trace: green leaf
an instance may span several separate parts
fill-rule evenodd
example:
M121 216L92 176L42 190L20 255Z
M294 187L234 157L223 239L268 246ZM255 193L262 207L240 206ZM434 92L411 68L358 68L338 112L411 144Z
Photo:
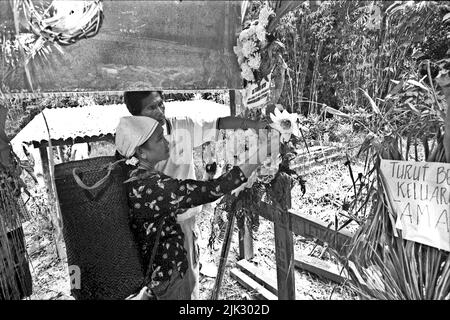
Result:
M444 16L442 21L445 22L446 20L450 20L450 12L448 13Z
M421 88L427 91L429 91L429 89L419 82L415 80L407 80L407 84L408 83Z
M379 115L381 114L380 110L373 99L370 96L365 90L361 89L360 90L362 91L369 101L372 108L375 113Z
M414 112L419 115L422 113L417 109L410 103L408 103L410 102L406 103L409 108Z
M396 83L395 87L390 91L386 97L386 98L392 96L396 94L402 89L403 85L403 81L398 81L393 83Z
M326 108L325 106L325 112L331 113L331 114L345 118L349 119L352 118L348 115L338 110L327 106Z

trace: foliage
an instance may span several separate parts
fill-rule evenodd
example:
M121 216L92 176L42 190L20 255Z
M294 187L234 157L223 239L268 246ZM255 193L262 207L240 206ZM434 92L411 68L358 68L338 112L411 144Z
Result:
M392 221L396 220L396 213L391 209L380 174L380 159L407 160L411 157L412 147L414 161L425 160L431 162L448 162L445 154L444 135L447 104L437 84L430 80L430 85L419 79L417 73L409 74L409 79L399 82L385 98L376 102L366 93L366 97L372 109L371 115L354 113L352 117L369 131L358 153L366 159L365 172L357 184L358 193L349 209L350 216L363 223L353 238L348 255L343 259L354 282L352 285L363 298L372 299L450 299L450 255L438 249L394 236ZM356 263L350 267L351 260Z
M23 236L21 233L21 224L27 216L27 212L21 197L21 189L26 186L20 178L20 163L11 150L12 165L7 167L0 164L0 255L0 300L6 300L19 299L24 296L25 283L27 282L26 276L27 272L24 268L28 269L28 264L23 263L26 258L26 252L23 246Z
M369 106L360 87L375 99L384 97L393 86L391 79L396 80L400 78L420 59L442 59L450 48L445 35L449 33L448 23L443 21L449 2L424 1L416 2L372 1L324 1L318 9L313 12L304 6L286 15L276 29L277 37L285 44L286 50L283 57L288 67L289 84L285 86L282 104L292 100L296 109L306 115L310 113L319 113L324 104L337 109L347 106L361 106L367 109Z
M287 15L276 31L288 48L283 57L288 67L289 83L282 94L283 101L294 103L297 111L307 116L304 122L309 128L308 139L324 139L329 133L338 131L334 121L348 125L346 129L367 132L358 154L365 159L365 172L353 180L355 193L354 201L347 206L348 216L362 225L353 240L350 252L343 263L356 262L352 267L347 264L355 289L363 298L388 299L448 299L450 290L450 262L448 254L427 246L393 237L390 216L396 214L390 211L379 173L379 159L446 161L443 135L446 118L445 98L435 80L438 74L449 73L449 33L448 2L392 2L335 1L323 3L317 11L311 12L305 7ZM324 119L324 113L340 119ZM379 10L371 13L371 4L376 5ZM361 277L366 285L359 285ZM346 163L351 170L351 160ZM337 133L332 139L339 138Z

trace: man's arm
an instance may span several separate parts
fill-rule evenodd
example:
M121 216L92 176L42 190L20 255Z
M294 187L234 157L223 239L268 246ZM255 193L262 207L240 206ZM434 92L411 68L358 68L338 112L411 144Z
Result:
M269 128L268 123L264 121L259 121L229 116L228 117L218 118L211 121L206 121L185 117L181 119L176 119L177 122L176 127L177 134L184 136L188 133L192 139L191 142L193 147L197 147L207 142L216 140L218 136L218 130L225 130L229 129L233 130L240 129L254 129L256 130Z
M242 129L244 130L249 129L253 129L257 130L261 129L265 129L268 127L268 123L265 121L259 121L232 116L228 116L228 117L219 118L218 121L218 125L217 125L219 130L226 129Z

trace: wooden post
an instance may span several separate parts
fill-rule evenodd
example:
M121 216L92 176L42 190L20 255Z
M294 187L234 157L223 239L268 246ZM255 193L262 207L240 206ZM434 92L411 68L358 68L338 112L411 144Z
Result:
M249 260L253 258L254 254L253 249L253 245L252 230L245 221L243 224L243 228L239 228L239 258ZM230 90L230 111L232 116L236 116L237 111L242 112L242 96L239 91L234 90ZM238 107L239 105L239 111Z
M288 176L284 173L283 173L277 177L273 188L275 188L273 199L276 205L276 209L273 213L274 221L275 245L275 249L277 272L278 300L295 300L296 296L295 283L295 267L293 237L292 228L292 224L288 210L291 206L291 196L290 191L291 189L289 185L290 181Z
M44 146L39 148L42 165L44 180L46 185L49 204L51 218L55 231L54 238L55 236L55 244L58 256L61 260L65 259L66 255L65 251L62 244L63 237L62 234L62 223L60 220L61 214L60 216L59 210L60 210L59 206L56 202L56 197L54 188L53 188L51 172L49 162L49 157L47 149L48 147Z
M277 210L274 214L275 247L276 262L277 268L278 300L295 300L295 279L294 268L295 264L294 255L293 237L292 232L291 222L289 218L289 212L286 210L281 211Z
M58 154L62 164L63 163L65 162L64 156L63 147L64 146L57 146Z
M249 226L247 222L244 222L244 227L239 229L239 259L241 260L243 259L250 260L254 257L253 244L252 230Z
M230 106L230 115L232 116L236 116L236 94L235 90L229 90Z

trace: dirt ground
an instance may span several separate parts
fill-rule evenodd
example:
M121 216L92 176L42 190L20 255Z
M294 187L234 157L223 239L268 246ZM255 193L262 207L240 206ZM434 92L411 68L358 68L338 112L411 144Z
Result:
M343 197L347 190L352 185L351 180L343 161L317 168L305 177L308 181L306 193L303 197L299 186L295 187L292 191L293 209L314 216L326 222L334 221L334 215L338 214L338 222L345 219L339 215L339 211L332 203L327 204L320 200L326 195L334 194L336 198ZM348 288L320 278L307 272L296 270L295 275L297 300L322 300L326 299L341 300L352 300L357 299L356 295ZM261 217L258 231L253 233L254 243L254 258L250 261L276 279L275 246L273 223ZM229 272L235 266L239 255L238 230L236 226L230 250L221 292L219 299L248 299L252 294L231 278ZM214 265L218 265L221 245L217 246L217 250L212 252L207 247L207 236L210 231L210 214L203 212L199 219L199 225L202 237L201 242L201 261ZM300 236L294 236L294 249L296 254L318 256L322 251L323 247L314 243L313 239L306 239ZM201 275L201 299L208 299L214 284L215 279ZM333 260L330 254L325 251L322 259Z
M33 294L29 299L44 299L48 300L59 299L71 299L67 263L58 259L52 238L50 225L47 220L38 218L43 214L37 212L32 199L26 204L31 212L32 219L24 224L25 235L33 279ZM321 165L305 176L307 183L306 195L302 195L299 187L294 187L292 193L293 209L321 219L326 222L334 221L336 213L339 221L343 221L343 217L339 215L340 210L337 204L346 197L352 184L344 160L340 159L328 164ZM321 300L326 299L349 300L357 299L356 295L346 287L327 281L307 272L296 270L295 276L297 295L297 300ZM276 279L275 253L273 223L260 217L260 227L254 234L254 257L251 262L265 270ZM238 257L238 230L235 226L232 242L220 293L219 299L228 299L233 300L252 299L252 293L245 289L236 281L230 277L230 271L236 264ZM197 220L201 234L200 244L201 252L200 260L206 274L212 273L218 264L222 242L218 242L214 250L207 248L208 239L211 227L212 209L202 211ZM322 246L315 246L313 239L306 239L300 236L295 236L295 253L300 254L318 256L322 250ZM200 299L205 300L209 298L216 278L202 274L200 276ZM35 187L31 190L34 200L42 198L42 191ZM322 258L330 261L331 257L326 251ZM357 172L363 168L357 165L352 169ZM200 166L198 160L195 165Z

